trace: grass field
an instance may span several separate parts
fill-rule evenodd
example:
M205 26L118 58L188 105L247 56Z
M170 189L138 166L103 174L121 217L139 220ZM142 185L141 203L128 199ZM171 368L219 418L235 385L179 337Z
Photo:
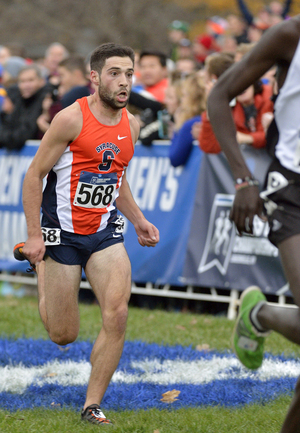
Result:
M122 412L105 411L105 413L114 423L113 432L170 433L177 432L226 433L275 433L279 431L291 399L291 396L284 396L266 405L252 405L235 409L231 409L220 407L205 407L189 409L172 410L172 405L168 405L165 410L130 411ZM146 342L173 345L178 344L195 346L206 344L212 349L222 350L230 348L230 338L233 326L232 322L223 317L185 313L166 312L159 310L147 310L131 307L128 321L127 340L142 340ZM50 432L69 433L96 431L99 427L80 422L79 414L73 410L50 408L14 412L0 411L0 433L46 433ZM1 337L27 337L48 339L47 335L40 321L36 298L0 298L0 311ZM79 339L84 340L95 340L102 322L98 306L81 304L80 308L81 318L81 328ZM299 355L300 349L276 334L271 334L266 343L266 350L274 354Z

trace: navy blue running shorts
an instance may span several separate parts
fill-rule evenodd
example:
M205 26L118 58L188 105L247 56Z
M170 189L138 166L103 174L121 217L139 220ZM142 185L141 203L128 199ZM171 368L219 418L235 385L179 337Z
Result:
M46 246L46 254L58 263L69 265L80 265L85 268L87 261L93 253L103 250L115 244L124 242L123 234L122 234L124 227L124 221L123 217L117 215L112 220L108 222L107 227L99 232L89 235L83 235L72 233L62 230L60 233L60 244L56 245ZM42 223L43 227L51 228L51 223L43 215Z
M268 195L265 204L266 211L268 208L268 201L272 202L270 207L275 209L267 214L270 229L268 237L272 244L276 246L284 240L292 236L300 234L300 174L289 170L282 166L278 160L274 159L269 168L266 178L266 191L268 191L267 184L272 184L275 191ZM282 181L282 187L278 187ZM284 177L280 179L281 175Z

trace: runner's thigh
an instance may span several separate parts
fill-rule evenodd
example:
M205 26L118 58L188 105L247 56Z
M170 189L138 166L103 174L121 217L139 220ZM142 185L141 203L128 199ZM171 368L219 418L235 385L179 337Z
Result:
M45 304L47 315L48 324L51 329L60 327L64 329L69 326L74 326L79 328L78 293L81 280L81 274L82 270L80 265L66 265L56 262L47 255L45 262Z
M93 253L87 263L85 270L86 275L101 306L102 310L109 305L112 308L120 303L129 301L131 288L131 265L127 253L123 244L119 243L97 252Z

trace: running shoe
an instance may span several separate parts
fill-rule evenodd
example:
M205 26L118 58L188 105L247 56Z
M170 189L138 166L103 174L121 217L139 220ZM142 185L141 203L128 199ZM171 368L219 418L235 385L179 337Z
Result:
M27 269L27 272L31 272L32 271L36 272L36 268L34 264L30 263L31 262L27 259L23 252L23 248L25 244L25 242L21 242L15 245L13 250L14 258L19 261L21 261L28 260L29 264L30 264L30 268Z
M253 370L257 369L262 365L264 349L264 345L265 337L271 332L259 332L252 323L250 318L250 314L253 308L259 303L266 303L266 298L259 288L256 286L251 286L244 291L241 297L238 317L235 326L233 334L233 350L243 365L248 368Z
M81 414L81 418L83 421L87 421L93 423L93 424L104 425L109 425L113 426L113 424L110 420L106 418L101 409L99 405L94 404L89 406L84 410L82 410Z

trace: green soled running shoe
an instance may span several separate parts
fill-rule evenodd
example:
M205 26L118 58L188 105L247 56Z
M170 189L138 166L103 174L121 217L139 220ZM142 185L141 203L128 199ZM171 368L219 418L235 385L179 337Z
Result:
M240 304L239 313L234 330L233 337L233 348L236 355L244 366L250 369L257 369L262 365L264 348L264 341L266 336L269 335L270 331L266 332L259 332L253 325L250 319L251 310L259 303L266 303L266 298L259 288L256 286L251 286L244 291L240 299L241 303Z

